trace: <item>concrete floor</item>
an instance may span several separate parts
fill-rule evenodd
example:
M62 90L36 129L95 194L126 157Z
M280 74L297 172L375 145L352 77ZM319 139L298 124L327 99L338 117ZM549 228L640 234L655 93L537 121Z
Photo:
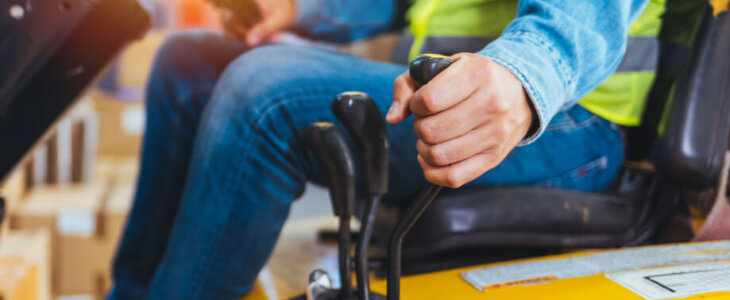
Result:
M332 210L328 190L323 187L308 182L304 195L295 201L290 212L290 220L297 219L319 216L332 216Z

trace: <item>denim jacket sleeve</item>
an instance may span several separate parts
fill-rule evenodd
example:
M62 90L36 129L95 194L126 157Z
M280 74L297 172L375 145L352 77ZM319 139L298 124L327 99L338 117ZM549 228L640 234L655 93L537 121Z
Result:
M295 0L298 7L298 18L295 24L295 30L302 32L311 37L332 42L348 42L364 38L393 29L403 17L404 0Z
M553 116L562 108L573 104L599 85L617 68L625 52L628 28L647 4L648 0L576 1L554 0L519 0L517 16L503 32L501 36L477 53L486 56L506 67L520 79L538 115L539 128L536 133L524 140L522 144L528 144L540 136Z

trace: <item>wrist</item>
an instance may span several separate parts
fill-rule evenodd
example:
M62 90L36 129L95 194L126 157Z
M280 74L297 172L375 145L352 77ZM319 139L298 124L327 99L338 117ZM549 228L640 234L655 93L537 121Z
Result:
M537 111L534 106L533 102L531 101L528 92L523 89L524 96L530 110L530 124L527 132L523 139L524 141L530 137L534 136L538 133L539 129L539 117Z

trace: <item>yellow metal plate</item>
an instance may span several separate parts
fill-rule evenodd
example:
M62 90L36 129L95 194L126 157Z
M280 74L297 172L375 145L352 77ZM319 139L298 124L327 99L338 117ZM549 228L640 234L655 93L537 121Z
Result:
M544 300L582 300L586 299L597 300L643 300L644 298L629 290L600 274L585 277L557 280L539 284L499 288L480 292L465 281L459 276L462 272L500 264L482 266L452 270L403 278L401 282L401 299L408 300L439 299L455 299L464 300L479 299L502 300L521 300L525 299ZM730 292L723 292L699 295L682 299L730 299ZM372 283L374 291L385 294L386 289L386 283L383 279ZM518 262L546 260L565 258L576 254L568 254L528 260L523 260Z
M716 16L723 12L730 10L730 0L710 0L710 2L713 8L714 15Z

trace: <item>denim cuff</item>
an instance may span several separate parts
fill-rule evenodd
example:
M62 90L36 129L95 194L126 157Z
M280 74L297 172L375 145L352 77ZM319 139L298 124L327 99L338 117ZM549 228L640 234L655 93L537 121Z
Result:
M295 27L299 27L305 24L312 24L317 18L320 13L320 9L323 4L323 0L294 0L297 6L297 11L298 15L296 20Z
M568 91L573 83L558 54L547 40L532 32L514 32L505 34L477 53L486 56L510 70L521 82L531 102L537 113L538 120L532 120L538 123L537 130L531 135L526 138L518 145L522 146L534 142L543 132L554 115L567 103Z

